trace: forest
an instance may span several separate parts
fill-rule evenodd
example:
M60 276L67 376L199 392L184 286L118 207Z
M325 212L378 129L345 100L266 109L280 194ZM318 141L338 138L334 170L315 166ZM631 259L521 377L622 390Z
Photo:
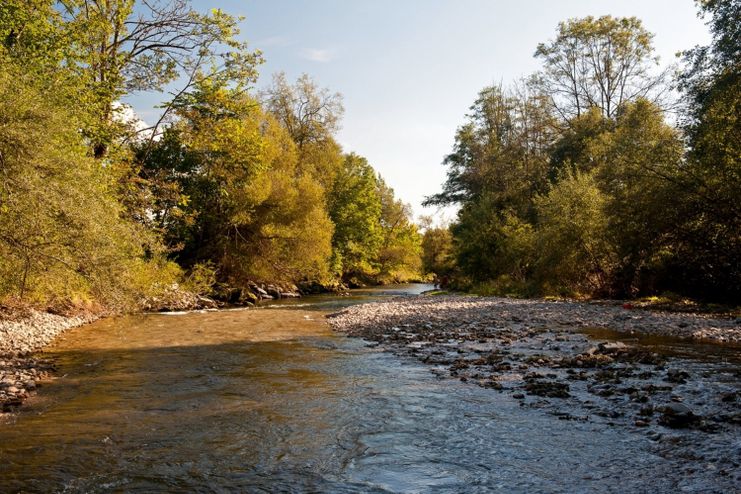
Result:
M427 197L428 205L460 205L458 216L450 227L429 229L423 241L425 266L439 273L448 273L454 285L486 294L543 295L629 298L659 293L739 304L741 292L741 84L741 3L734 0L708 0L697 2L712 34L712 44L683 52L680 67L659 71L651 35L637 18L588 17L560 22L555 38L534 47L542 70L510 86L498 85L482 89L457 133L453 150L444 160L449 174L441 192Z
M6 303L20 301L48 307L93 304L113 310L136 309L142 300L164 298L173 288L210 295L255 282L300 283L330 288L340 282L355 284L405 281L419 276L421 237L408 206L400 201L364 157L341 149L335 138L343 111L341 96L319 87L306 74L293 82L277 73L268 89L255 89L262 54L238 40L240 19L216 9L206 14L195 11L186 0L159 2L124 0L9 0L0 6L0 247L0 295ZM161 118L151 128L130 117L130 109L120 102L128 95L148 91L162 93Z
M427 217L415 223L410 206L401 201L365 158L338 145L337 134L343 113L342 97L304 75L293 81L279 72L267 88L256 88L262 54L240 39L240 18L217 9L200 13L186 0L4 0L0 9L0 301L55 308L86 305L117 311L138 309L144 300L162 297L174 289L212 296L253 283L289 283L326 289L438 277L456 288L488 294L629 297L668 292L701 299L737 303L741 294L741 140L738 117L741 112L739 1L707 0L697 3L712 32L712 44L684 51L679 69L659 71L650 34L637 18L591 17L562 21L554 38L532 48L542 69L514 84L484 87L455 135L454 149L443 161L449 173L441 192L428 196L427 205L458 205L458 217L449 225L436 225ZM162 94L159 120L144 127L121 100L144 91Z

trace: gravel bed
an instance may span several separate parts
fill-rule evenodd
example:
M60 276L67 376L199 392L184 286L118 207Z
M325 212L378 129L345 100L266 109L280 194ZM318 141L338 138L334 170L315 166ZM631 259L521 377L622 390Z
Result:
M456 379L504 393L524 406L539 408L564 420L579 420L640 429L656 440L663 437L667 428L711 434L716 438L725 437L730 445L738 438L741 414L738 404L741 400L741 320L708 317L700 315L659 312L624 307L621 303L593 303L456 296L423 296L400 298L350 307L327 318L334 329L369 341L368 345L422 361L441 379ZM727 457L734 459L726 471L734 471L741 481L741 450L730 449ZM683 436L689 445L694 444L690 436ZM680 451L670 443L667 448Z
M34 357L30 354L41 349L66 330L95 320L100 316L92 314L86 314L68 317L50 313L30 310L18 317L0 319L0 414L14 411L19 406L37 389L40 381L47 377L53 370L53 366L42 358Z
M720 319L698 314L659 312L641 309L626 309L620 304L513 299L492 297L432 296L428 297L408 297L351 307L331 317L329 322L334 328L356 336L366 336L385 332L400 323L428 326L432 329L439 326L456 327L466 324L481 328L489 327L494 328L513 324L527 328L566 326L577 328L607 328L620 332L689 338L727 343L741 343L741 319Z

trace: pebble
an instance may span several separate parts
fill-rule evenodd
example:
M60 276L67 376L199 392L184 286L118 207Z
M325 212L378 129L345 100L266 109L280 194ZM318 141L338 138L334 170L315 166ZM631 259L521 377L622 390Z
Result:
M437 368L438 376L445 374L464 382L508 392L523 404L548 408L555 414L571 413L578 407L608 424L653 428L653 424L674 428L687 428L709 432L715 421L728 433L741 424L741 415L731 412L738 397L725 382L706 388L700 385L706 376L697 370L698 362L678 358L633 339L611 341L620 337L594 329L603 328L629 334L639 333L709 339L719 342L741 342L741 330L732 319L719 319L693 314L666 313L637 309L628 311L615 304L457 296L420 297L399 298L350 307L327 317L332 329L377 343L383 348L402 355L413 356L427 364L447 367L447 372ZM526 402L526 395L551 399ZM688 409L688 405L703 413L703 418Z
M562 321L575 328L608 328L619 332L681 337L722 342L741 343L741 329L734 319L724 319L698 314L665 312L646 310L627 310L618 305L572 301L550 301L535 299L515 299L495 297L437 296L433 297L406 297L350 307L330 317L330 323L335 329L350 333L361 332L370 325L390 327L399 326L398 319L412 319L422 326L423 331L432 332L448 325L460 326L463 322L459 317L462 313L469 314L477 320L464 321L469 325L473 324L480 330L495 328L508 328L516 330L515 326L520 325L526 328L538 328L547 323ZM604 353L623 351L622 343L611 343L606 346ZM680 370L675 377L681 380L684 376Z
M94 321L101 316L88 313L70 317L33 310L28 310L19 316L0 318L0 411L11 411L21 404L24 399L37 388L37 380L45 376L50 369L49 365L31 356L32 353L41 349L66 330Z

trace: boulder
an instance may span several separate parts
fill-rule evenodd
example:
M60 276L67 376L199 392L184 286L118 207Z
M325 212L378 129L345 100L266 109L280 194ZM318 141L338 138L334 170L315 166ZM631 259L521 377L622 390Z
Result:
M210 298L203 296L197 296L197 304L200 308L209 309L215 309L219 307L216 301Z
M662 414L659 418L659 423L670 428L685 428L696 424L700 421L700 417L694 414L686 405L680 403L672 402L658 409Z
M249 304L254 304L258 302L260 298L256 294L249 290L243 290L242 295L239 301L241 305L242 304L248 305Z

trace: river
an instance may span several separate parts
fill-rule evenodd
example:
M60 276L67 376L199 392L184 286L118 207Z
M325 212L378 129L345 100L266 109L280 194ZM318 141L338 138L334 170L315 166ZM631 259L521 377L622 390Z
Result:
M46 352L58 367L58 377L46 384L10 424L0 426L0 492L469 492L638 492L715 491L715 485L684 483L674 464L658 454L646 434L585 422L564 421L535 409L522 408L512 397L450 379L439 379L423 364L378 350L362 341L331 333L324 320L324 313L345 305L427 289L422 284L388 289L353 292L352 297L316 297L277 303L258 309L179 314L150 314L108 319L70 331Z

